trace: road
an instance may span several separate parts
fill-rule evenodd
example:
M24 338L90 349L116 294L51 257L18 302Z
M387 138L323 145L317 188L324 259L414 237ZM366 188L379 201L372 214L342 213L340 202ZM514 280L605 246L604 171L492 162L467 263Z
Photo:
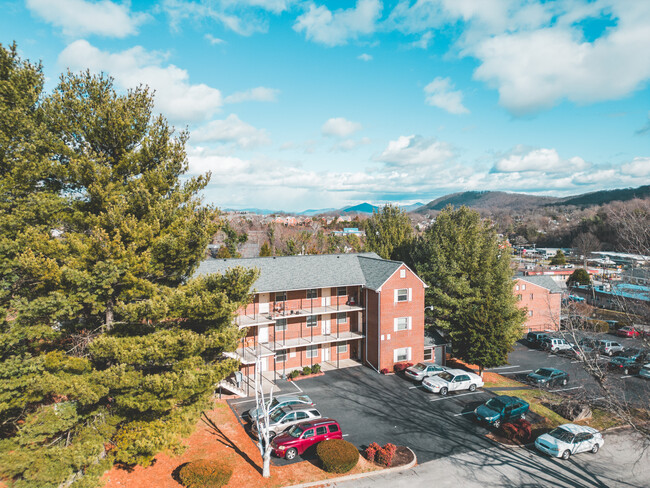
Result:
M643 446L642 440L630 431L620 431L605 433L605 445L597 454L585 453L574 456L568 461L559 460L539 454L532 448L515 448L493 447L472 452L467 452L437 459L404 471L334 484L338 488L442 488L545 487L648 488L650 484L650 445Z

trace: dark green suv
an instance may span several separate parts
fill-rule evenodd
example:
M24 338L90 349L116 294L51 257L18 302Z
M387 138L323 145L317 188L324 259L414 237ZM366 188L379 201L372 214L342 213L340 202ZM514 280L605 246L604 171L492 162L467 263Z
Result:
M496 428L499 428L503 422L519 419L524 419L529 409L529 404L520 398L511 396L501 395L493 398L489 400L484 404L475 409L475 414L478 420L492 425Z

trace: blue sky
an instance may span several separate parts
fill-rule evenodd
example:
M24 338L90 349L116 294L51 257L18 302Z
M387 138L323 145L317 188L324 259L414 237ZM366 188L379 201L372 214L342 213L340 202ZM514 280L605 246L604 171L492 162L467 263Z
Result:
M24 58L43 61L50 91L65 69L103 71L113 76L120 91L144 82L156 90L156 108L178 128L189 128L191 136L187 147L191 174L212 171L212 180L205 194L206 202L233 208L255 207L296 211L366 202L424 203L444 194L468 190L499 190L563 196L601 189L640 186L650 182L650 2L641 0L565 1L467 0L392 1L368 0L329 2L282 0L174 0L121 2L117 0L0 0L0 42L6 45L15 40Z

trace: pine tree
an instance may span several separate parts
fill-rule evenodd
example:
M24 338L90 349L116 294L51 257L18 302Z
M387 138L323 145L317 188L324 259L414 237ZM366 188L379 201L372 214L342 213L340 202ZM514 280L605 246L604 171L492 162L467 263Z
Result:
M415 266L418 274L429 286L426 292L426 304L433 307L432 314L435 325L444 329L450 334L453 355L469 363L478 365L482 374L484 368L498 366L505 363L514 343L522 334L525 312L518 309L513 291L513 273L510 267L510 254L500 248L496 233L490 223L482 221L478 213L465 207L455 210L449 206L438 215L435 222L418 241L414 253Z
M367 250L377 253L381 258L410 262L410 255L413 242L413 229L408 215L398 207L389 204L374 212L372 216L365 222L366 238L365 246Z
M563 252L562 250L558 250L556 254L554 255L550 261L551 266L552 265L562 265L566 264L566 257Z
M267 257L272 256L271 246L266 242L262 244L259 254L260 257Z
M0 472L20 486L54 487L83 476L89 487L111 461L147 465L160 450L178 451L219 381L237 368L237 361L223 358L223 351L233 351L241 334L232 321L235 310L248 301L254 273L238 269L223 276L191 277L219 225L214 209L203 206L197 194L208 184L209 175L187 179L186 133L176 134L162 116L152 115L153 99L147 88L139 87L120 95L114 90L112 80L103 76L65 74L53 94L43 95L41 67L20 61L15 48L0 48L0 344Z

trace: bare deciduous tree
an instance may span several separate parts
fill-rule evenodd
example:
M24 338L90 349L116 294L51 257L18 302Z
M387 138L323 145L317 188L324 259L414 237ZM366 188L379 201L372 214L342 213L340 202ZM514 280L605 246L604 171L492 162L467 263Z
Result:
M256 361L255 390L257 414L255 421L258 434L258 447L263 459L263 478L270 478L270 459L272 450L269 423L269 411L273 398L273 386L269 393L268 402L265 401L263 389L262 367L261 358Z

